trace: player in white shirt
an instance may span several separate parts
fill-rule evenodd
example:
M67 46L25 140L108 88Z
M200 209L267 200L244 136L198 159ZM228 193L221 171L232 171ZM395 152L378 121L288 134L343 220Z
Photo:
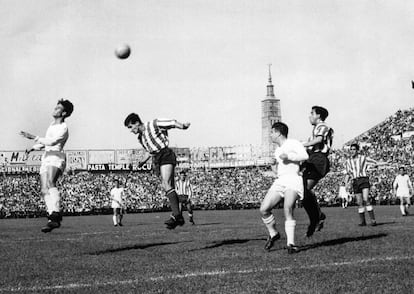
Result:
M274 159L277 166L274 170L278 176L268 191L261 204L260 211L262 216L262 220L266 227L269 233L265 246L265 250L269 251L273 246L275 241L280 238L280 234L277 230L275 217L272 213L272 209L280 202L284 199L285 230L287 241L288 254L299 252L299 248L295 244L294 238L296 222L293 215L293 211L297 199L303 199L304 191L303 180L300 174L300 163L308 159L308 155L302 143L293 139L287 139L288 133L288 126L281 122L277 122L272 125L270 136L273 142L277 145Z
M344 181L343 181L339 188L339 195L338 195L341 201L342 208L347 208L349 199L349 194L347 190L346 189L346 185Z
M45 151L42 157L40 170L41 190L46 206L48 214L48 224L40 230L45 233L50 232L54 229L60 227L62 219L60 204L60 195L56 184L58 179L64 172L66 164L66 157L63 151L64 146L69 136L68 128L64 120L71 115L73 111L73 104L68 100L61 99L58 102L52 114L54 120L48 128L45 137L41 137L33 135L27 132L21 131L20 134L27 139L34 140L36 144L30 149L25 152L30 153L31 151L44 149Z
M393 183L393 187L394 193L395 196L399 197L400 201L400 209L403 217L404 216L408 215L408 209L411 204L410 199L411 193L409 192L413 191L413 188L409 176L406 174L404 166L399 168L399 173L396 177Z
M115 179L114 181L115 187L111 189L110 193L112 204L111 202L111 206L113 209L113 220L114 226L123 226L122 222L123 214L123 208L125 207L124 202L125 195L124 188L120 186L119 180Z

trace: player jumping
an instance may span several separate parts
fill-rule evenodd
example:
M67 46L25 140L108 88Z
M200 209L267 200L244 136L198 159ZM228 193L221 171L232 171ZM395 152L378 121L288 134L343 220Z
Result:
M149 154L146 159L142 160L140 165L144 164L151 156L153 160L153 168L157 174L161 177L161 183L166 195L169 200L172 212L171 216L165 223L168 229L174 229L177 225L182 226L185 222L179 207L179 202L177 194L175 190L175 185L174 172L176 164L176 156L172 149L168 147L169 143L168 136L168 130L172 128L177 128L185 130L189 128L190 123L181 123L176 120L164 119L155 119L151 121L143 123L138 115L134 113L130 113L124 121L124 125L134 134L138 135L138 139L142 146Z
M44 149L45 151L42 157L40 169L41 190L46 206L48 214L48 224L40 230L45 233L51 232L53 229L61 227L62 215L60 209L60 195L56 185L59 178L62 175L66 165L66 157L63 151L64 146L69 136L68 128L65 119L71 115L73 111L73 104L68 100L61 99L58 102L52 114L54 120L48 128L45 137L39 137L23 131L19 133L27 139L34 140L36 144L27 152Z
M307 212L310 222L306 235L308 237L312 236L316 229L321 230L326 217L324 213L322 213L314 193L312 190L321 179L329 172L330 164L328 157L332 142L333 130L325 124L325 120L328 116L328 110L320 106L313 106L309 118L310 122L313 126L312 136L309 141L304 143L304 147L308 148L309 158L304 164L303 176L305 191L303 202L303 206Z

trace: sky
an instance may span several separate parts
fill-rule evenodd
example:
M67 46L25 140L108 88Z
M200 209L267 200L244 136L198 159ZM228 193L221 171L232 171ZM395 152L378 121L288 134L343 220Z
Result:
M75 111L67 120L70 137L64 149L122 149L139 147L137 140L123 125L124 118L131 112L137 112L144 121L160 118L169 118L191 123L189 130L170 130L170 146L190 147L261 145L261 101L265 99L268 79L268 64L272 64L271 69L275 94L281 103L282 120L289 125L291 138L307 140L312 130L308 117L312 105L322 105L331 112L326 122L334 128L336 147L364 132L400 109L409 109L413 106L414 96L411 81L414 77L414 1L310 0L297 1L257 0L151 0L82 0L76 1L35 0L0 0L2 25L0 29L0 106L0 150L23 150L31 146L32 142L19 136L19 131L24 130L42 136L53 119L51 115L58 99L63 98L73 101ZM115 57L114 50L122 44L128 44L132 50L131 56L123 61Z

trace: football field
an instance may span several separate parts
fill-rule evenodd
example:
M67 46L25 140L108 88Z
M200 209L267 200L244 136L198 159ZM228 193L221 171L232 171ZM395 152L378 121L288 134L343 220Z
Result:
M188 223L169 232L163 224L169 213L128 214L124 216L124 227L113 227L111 215L97 216L65 217L61 228L48 234L40 233L46 219L0 219L0 259L2 267L0 282L0 293L412 293L414 286L414 216L401 217L398 206L375 206L378 226L358 227L357 208L323 208L327 218L324 229L308 239L304 236L308 221L303 209L296 209L296 242L301 248L300 253L289 255L286 250L283 210L279 209L274 211L282 237L270 253L263 250L266 239L266 231L257 210L195 211L195 226L189 225L186 211L184 215Z

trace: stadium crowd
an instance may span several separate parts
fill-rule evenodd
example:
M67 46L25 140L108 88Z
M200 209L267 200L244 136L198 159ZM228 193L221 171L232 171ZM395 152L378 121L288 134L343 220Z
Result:
M376 160L390 162L387 166L371 169L370 173L371 189L371 198L375 204L392 204L397 201L392 195L392 183L396 175L399 166L405 166L409 176L413 179L413 161L414 131L414 109L399 111L378 125L345 144L343 149L333 150L330 155L331 165L331 171L316 187L315 191L321 205L339 205L338 193L339 187L344 178L343 169L348 153L347 146L355 142L360 144L364 154ZM159 181L152 172L132 172L102 173L80 172L65 174L60 180L63 211L71 214L94 213L103 213L110 210L110 192L115 178L119 179L125 189L127 210L132 212L160 210L167 209L167 199L163 196ZM269 167L258 167L215 168L216 169L194 169L189 171L189 177L194 189L193 205L200 209L233 209L257 207L274 179L264 175ZM4 175L0 177L0 217L8 217L37 216L44 212L45 208L40 196L39 176L30 174L19 175Z

